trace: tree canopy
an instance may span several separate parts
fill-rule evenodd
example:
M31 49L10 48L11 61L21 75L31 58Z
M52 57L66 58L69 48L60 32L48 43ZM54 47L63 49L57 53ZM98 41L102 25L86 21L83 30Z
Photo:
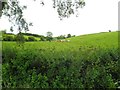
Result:
M29 26L32 26L32 23L26 21L24 17L23 16L23 10L27 9L27 6L21 6L20 4L20 0L4 0L0 1L0 18L3 15L7 16L9 20L10 23L11 21L12 25L10 29L12 31L13 31L15 26L18 28L18 29L20 33L23 29L25 31L29 31ZM60 19L61 21L64 18L69 17L73 14L75 14L75 12L78 12L78 9L84 7L85 5L85 4L84 0L53 0L53 8L55 8L56 9ZM42 1L41 4L44 5L45 5L44 1ZM37 0L32 0L35 1Z
M47 34L47 40L50 41L54 38L52 38L53 34L53 33L48 31L46 34Z

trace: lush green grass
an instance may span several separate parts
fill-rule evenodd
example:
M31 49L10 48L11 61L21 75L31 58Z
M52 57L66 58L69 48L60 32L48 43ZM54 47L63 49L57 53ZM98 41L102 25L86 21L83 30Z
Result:
M111 32L107 33L108 32L104 33L92 34L80 36L71 38L69 39L73 42L71 43L75 42L74 43L78 42L79 44L86 45L90 45L103 47L107 48L107 47L111 48L112 47L118 47L118 32Z
M118 82L120 79L118 64L119 57L118 52L118 32L111 32L107 33L101 33L95 34L85 35L69 38L70 42L26 42L23 46L19 46L14 42L3 42L3 46L2 50L3 54L3 74L2 72L3 78L3 84L2 82L3 87L20 87L47 88L51 87L56 88L66 88L70 87L85 88L85 87L90 88L101 88L99 87L106 88L115 88L119 86Z

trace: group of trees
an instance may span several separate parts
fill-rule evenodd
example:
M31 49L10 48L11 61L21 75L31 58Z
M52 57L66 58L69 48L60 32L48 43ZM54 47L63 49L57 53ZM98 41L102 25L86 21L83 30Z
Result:
M64 39L72 37L75 37L75 35L72 36L71 34L67 34L67 36L63 35L61 35L57 37L51 37L53 36L52 32L47 32L46 40L49 41L55 40L54 39L56 40L57 39L57 40ZM56 38L56 39L55 39L55 38Z
M30 36L27 38L22 35L18 34L19 35L6 35L8 34L4 35L3 36L1 40L4 41L19 41L23 42L28 41L38 41L34 38L36 37Z
M35 38L34 34L33 34L33 37L32 34L29 35L29 33L18 33L17 35L11 33L6 33L6 31L4 30L3 31L0 31L1 34L2 34L2 38L0 40L2 40L2 41L21 41L21 42L24 42L24 41L38 41ZM29 37L25 37L25 35ZM28 35L27 34L28 34ZM29 36L28 35L29 35Z
M75 37L75 35L72 36L71 34L67 34L67 36L65 35L61 35L55 38L59 39L64 39L68 38Z
M53 37L53 33L52 32L48 32L47 31L46 36L36 34L26 33L19 33L16 35L15 35L11 33L6 33L6 31L1 31L2 33L2 39L0 40L7 41L19 41L23 42L28 41L48 41L59 40L68 38L73 37L75 37L75 35L72 36L71 34L67 34L67 36L63 35L61 35L57 37Z

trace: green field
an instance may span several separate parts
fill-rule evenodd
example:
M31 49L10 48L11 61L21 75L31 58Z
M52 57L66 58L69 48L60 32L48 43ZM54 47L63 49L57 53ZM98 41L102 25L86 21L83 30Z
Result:
M20 46L17 45L16 42L3 42L2 53L2 80L3 78L2 86L8 88L18 88L22 87L27 88L116 88L120 86L119 84L120 78L118 64L119 59L118 50L118 32L106 32L102 33L92 34L87 35L83 35L70 38L67 39L71 41L69 42L55 42L57 41L50 42L46 41L42 42L25 42L24 45Z

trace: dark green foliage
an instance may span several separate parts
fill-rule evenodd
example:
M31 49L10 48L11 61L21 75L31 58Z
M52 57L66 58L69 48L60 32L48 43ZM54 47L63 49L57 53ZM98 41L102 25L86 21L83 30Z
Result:
M12 25L10 29L12 31L13 31L15 26L17 27L19 28L17 28L20 33L22 30L27 31L29 30L29 26L30 26L28 22L27 23L23 16L23 10L27 8L26 6L21 6L18 0L13 1L11 0L4 0L6 1L2 1L2 15L4 15L8 17L9 23L10 21Z
M42 36L41 35L40 41L46 41L46 37Z
M42 35L35 34L29 33L22 33L23 35L30 36L38 37L42 37Z
M60 19L62 20L62 19L67 17L67 18L71 16L69 15L71 15L78 11L78 9L84 7L85 5L85 4L84 0L62 0L64 1L60 0L53 0L53 8L56 8Z
M0 31L1 34L6 34L6 30L1 30L3 31Z
M28 41L36 41L36 40L33 36L29 36L28 39Z
M25 39L22 33L20 32L16 35L15 40L18 44L23 44L25 41Z
M34 34L28 33L21 33L21 32L16 35L11 33L6 33L5 31L1 31L0 34L1 32L2 36L1 40L4 41L17 41L17 43L24 43L26 40L26 42L29 41L37 41L36 37L40 39L40 38L44 38L40 41L45 41L46 39L47 38L41 35Z
M53 34L54 33L50 32L45 33L47 34L46 39L48 41L52 41L53 37L52 38Z
M65 35L61 35L56 38L58 39L65 39L66 38Z
M117 67L118 60L118 50L116 49L110 49L106 50L101 48L97 48L96 50L92 47L89 48L87 52L87 57L85 56L86 52L87 51L81 51L85 48L83 48L77 51L67 50L69 51L62 51L56 52L55 48L51 49L47 50L40 48L34 49L26 47L22 48L22 47L13 46L11 47L3 47L3 60L2 71L3 79L2 86L8 88L21 88L19 87L26 88L76 88L94 88L92 89L101 88L115 88L119 86L118 84L117 84L120 77L119 73L118 72L119 67ZM96 51L91 51L94 50Z
M54 39L51 37L46 37L47 42L48 41L52 41Z
M4 41L15 41L16 39L15 40L15 35L11 33L6 33L5 29L4 31L0 31L1 37L2 37L1 40Z
M71 36L74 37L75 37L75 35Z
M70 38L71 36L71 34L69 34L68 33L67 38Z
M3 37L3 41L15 41L14 36L5 35L7 36Z

